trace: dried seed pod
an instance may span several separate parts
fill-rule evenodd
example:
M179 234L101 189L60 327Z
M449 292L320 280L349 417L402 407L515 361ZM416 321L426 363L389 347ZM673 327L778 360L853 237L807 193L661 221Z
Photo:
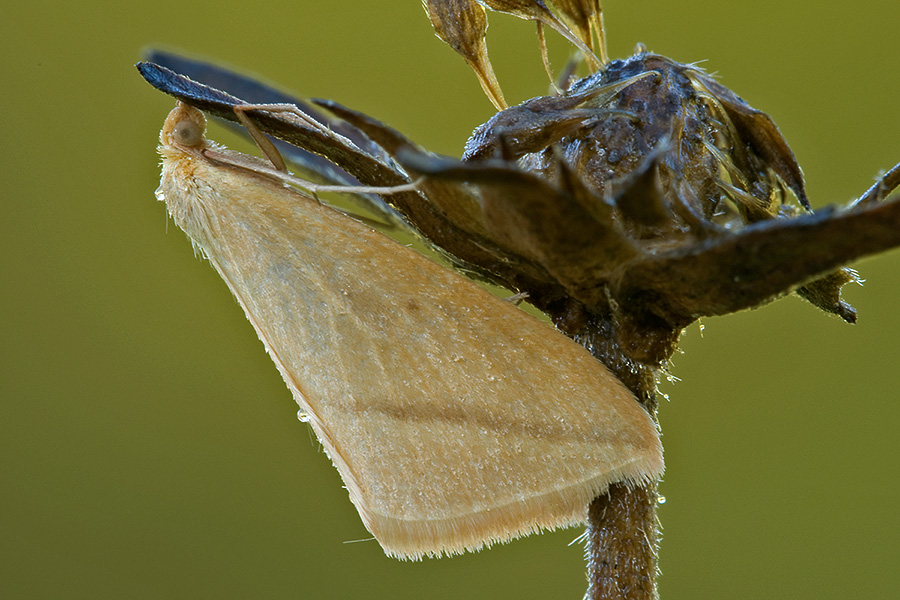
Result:
M484 8L478 3L471 0L425 0L423 4L437 36L463 57L476 74L485 93L497 109L502 110L508 106L504 98L487 53L486 40L487 20Z
M524 19L536 21L552 28L578 48L583 53L585 58L595 69L600 68L602 63L584 41L555 16L542 0L478 0L479 3L495 11L512 15Z
M599 42L597 46L599 57L603 63L608 62L602 16L602 8L599 0L551 0L551 4L555 7L562 18L587 46L594 50L593 34L597 35Z
M789 200L788 189L806 203L801 172L790 150L769 117L749 107L694 66L680 64L658 55L640 54L625 60L612 61L604 71L575 83L563 96L537 98L496 115L476 132L466 146L465 160L480 160L489 155L518 161L520 167L553 180L558 163L549 149L555 146L565 162L599 194L616 195L632 174L640 171L653 153L663 153L654 163L664 197L674 219L653 237L675 236L693 238L716 226L731 227L777 216L780 206ZM647 223L630 223L624 213L622 225L628 230Z

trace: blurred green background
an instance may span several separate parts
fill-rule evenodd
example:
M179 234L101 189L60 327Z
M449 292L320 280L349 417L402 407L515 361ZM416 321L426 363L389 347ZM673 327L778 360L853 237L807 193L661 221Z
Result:
M387 559L374 542L343 543L368 537L330 464L320 451L242 312L212 269L192 256L190 244L152 195L158 181L157 132L173 102L144 83L132 67L147 44L175 48L253 72L302 94L329 97L384 120L432 150L458 156L470 131L493 113L464 62L434 37L418 0L319 2L158 2L135 5L90 0L84 3L11 3L0 26L0 61L5 101L0 120L3 183L0 416L0 592L3 598L382 598L579 598L584 588L582 552L575 529L523 539L476 555L410 564ZM758 310L706 321L686 332L661 413L667 456L661 589L664 600L707 598L900 598L898 579L898 384L900 257L896 252L857 264L868 283L845 291L860 313L859 325L849 326L792 297ZM900 57L895 42L900 6L888 0L741 3L607 0L606 9L611 55L627 56L637 41L683 62L699 61L752 104L774 115L804 168L815 205L849 201L900 158ZM547 91L532 24L493 14L488 44L507 98L515 103ZM216 126L211 137L247 149ZM568 50L554 37L552 49L560 65Z

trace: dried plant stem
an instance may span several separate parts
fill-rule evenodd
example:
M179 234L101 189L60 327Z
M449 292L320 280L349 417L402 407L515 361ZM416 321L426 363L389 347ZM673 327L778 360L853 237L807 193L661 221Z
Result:
M649 600L658 598L656 584L659 531L656 513L657 497L656 482L640 487L633 487L623 484L615 484L609 488L608 493L595 499L589 509L586 553L589 583L585 598L592 600Z
M612 485L605 494L594 499L589 507L585 544L588 585L585 600L657 600L658 555L660 536L659 524L656 513L658 504L657 481L639 485L620 483ZM606 364L631 391L652 417L656 421L658 405L655 386L660 369L652 364L644 364L628 359L614 333L614 319L609 315L586 320L577 333L570 331L574 338L585 344L597 358ZM653 340L654 354L663 358L663 363L675 350L674 337L669 335L647 335ZM643 331L650 333L651 327L646 323Z

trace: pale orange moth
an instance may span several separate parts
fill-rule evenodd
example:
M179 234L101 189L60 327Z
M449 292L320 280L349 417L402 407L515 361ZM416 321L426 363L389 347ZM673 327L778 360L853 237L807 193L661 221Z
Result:
M591 500L614 482L641 482L658 478L663 470L662 449L656 425L623 384L582 347L539 320L461 276L288 185L266 162L225 149L205 139L205 118L197 109L181 103L170 113L161 132L162 177L157 197L165 202L171 217L210 261L241 304L328 456L337 468L363 522L388 555L406 559L462 553L533 532L583 523Z

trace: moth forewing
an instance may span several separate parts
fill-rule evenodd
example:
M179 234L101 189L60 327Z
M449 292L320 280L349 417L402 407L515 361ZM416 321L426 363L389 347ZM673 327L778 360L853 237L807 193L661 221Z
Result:
M577 343L470 281L267 175L207 157L223 151L203 138L204 117L194 108L181 104L171 112L161 133L162 176L159 193L175 221L206 255L238 299L343 480L364 523L388 554L402 558L459 553L532 532L584 522L589 501L614 482L650 480L663 471L662 449L655 424L622 383Z

